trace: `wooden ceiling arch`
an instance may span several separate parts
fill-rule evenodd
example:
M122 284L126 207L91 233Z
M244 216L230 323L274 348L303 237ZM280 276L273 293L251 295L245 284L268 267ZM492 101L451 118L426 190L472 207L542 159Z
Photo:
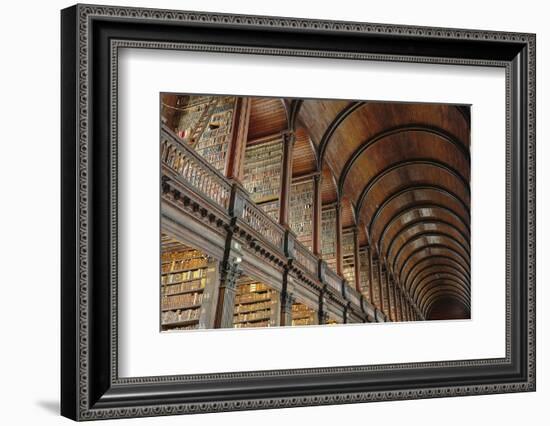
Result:
M424 221L410 224L399 230L388 242L384 241L386 247L385 251L383 246L379 248L385 258L389 258L393 256L391 254L395 247L402 246L416 236L419 236L429 234L444 235L456 239L470 252L468 239L459 228L450 223L438 220L433 220L431 221Z
M452 268L456 271L461 273L465 277L465 281L469 282L469 271L461 264L454 259L446 255L442 254L443 255L433 256L430 258L426 258L416 263L413 267L409 269L403 280L404 286L410 288L414 283L421 272L426 268L439 266L442 270L447 267Z
M438 221L448 223L457 228L465 235L469 235L470 232L469 223L452 209L443 204L432 202L421 201L408 204L390 216L386 221L382 222L383 219L377 222L374 226L370 235L378 251L382 253L383 242L393 240L392 227L397 234L404 227L415 224L433 221Z
M404 287L408 290L410 289L409 281L405 281L406 271L410 268L414 267L415 263L429 257L443 255L455 261L468 272L470 269L470 265L465 261L461 255L449 247L440 245L424 246L414 253L405 260L398 271L394 271L394 275L403 283Z
M434 244L442 244L450 246L448 247L454 246L457 250L462 251L463 249L465 256L469 257L469 249L462 243L458 241L451 235L437 231L427 231L418 233L412 236L399 245L396 245L393 253L389 252L385 257L391 265L392 270L395 270L398 262L401 257L406 256L409 251L420 246L421 243L425 243L429 245Z
M412 288L413 284L413 277L416 277L417 272L412 272L425 266L426 264L431 265L435 265L444 262L448 264L452 264L455 268L457 270L463 271L469 281L470 274L468 268L458 259L449 253L442 250L437 250L437 252L429 258L420 259L404 270L405 272L402 282L404 287L408 289ZM436 271L432 271L433 274Z
M436 189L421 185L420 188L416 187L407 188L397 191L383 200L371 216L370 222L367 222L368 233L373 234L376 227L383 223L389 223L391 218L398 216L398 213L403 212L412 207L425 205L440 206L444 209L450 211L460 218L466 228L469 229L469 212L463 201L455 195L449 191ZM368 215L369 211L367 208L366 212Z
M411 289L411 298L421 301L424 297L423 298L424 294L432 290L435 285L439 283L444 282L448 285L456 288L456 291L460 294L465 295L469 299L470 295L469 288L465 282L451 275L442 273L438 273L437 275L433 275L425 278L417 284L417 286Z
M393 164L389 165L379 172L370 180L364 183L363 188L358 197L356 203L358 214L362 214L362 209L365 204L379 205L375 203L384 199L384 195L395 186L403 185L403 180L410 179L415 185L417 180L423 182L427 182L426 175L431 168L438 176L441 185L442 182L459 191L461 186L463 190L461 196L465 202L469 200L470 191L468 183L464 177L455 169L442 162L431 159L416 159L414 160L403 160ZM374 197L374 200L370 200L369 196Z
M430 265L421 269L415 276L411 278L411 289L418 284L425 278L434 274L443 273L453 275L457 278L461 279L465 283L469 282L469 277L464 274L461 270L457 268L453 265L438 263L431 263Z
M450 144L464 160L469 163L470 159L469 150L465 145L443 129L434 126L430 126L423 124L406 124L385 130L362 143L352 154L345 164L340 175L339 184L339 189L343 190L347 178L357 161L359 161L364 154L368 156L368 151L376 145L377 147L382 146L382 148L388 152L392 151L391 141L399 135L399 141L406 140L410 150L411 143L410 136L417 133L423 133L430 137L427 141L425 137L419 140L429 143L443 143ZM412 148L414 154L421 155L420 150ZM323 154L322 150L319 154L319 160L323 161Z
M432 301L443 296L451 296L461 301L468 309L468 311L470 307L469 302L469 296L456 291L453 287L440 282L439 285L433 288L423 296L419 305L420 310L426 315L427 308Z

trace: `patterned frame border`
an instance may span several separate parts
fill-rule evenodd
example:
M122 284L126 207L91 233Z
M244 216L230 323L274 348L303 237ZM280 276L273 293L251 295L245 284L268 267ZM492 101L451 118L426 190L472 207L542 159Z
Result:
M77 66L78 112L78 162L77 166L78 188L78 294L78 359L78 419L85 420L119 417L133 417L240 410L392 400L528 391L535 390L535 36L530 34L454 29L418 27L271 17L218 14L209 13L78 5L78 62ZM154 21L170 21L195 23L232 24L242 26L322 30L329 31L407 35L434 38L482 40L496 40L526 43L528 51L527 97L528 101L528 144L527 148L528 178L527 186L528 222L527 268L528 318L527 328L528 378L527 382L474 386L458 386L392 391L329 394L319 396L289 397L186 404L171 404L133 408L89 409L88 380L89 369L88 298L88 238L89 218L88 109L89 92L88 71L89 23L93 17L113 17ZM118 47L170 49L187 49L277 55L291 55L411 62L444 63L468 65L503 66L500 62L436 58L424 58L384 55L345 54L338 52L317 52L262 48L252 50L240 47L203 46L125 41L114 41L111 46L114 59L111 78L112 100L112 118L116 118L116 53ZM179 376L121 379L117 377L116 350L114 350L111 377L114 383L153 383L231 377L242 377L350 371L392 369L425 366L476 365L502 362L502 359L354 367L340 367L321 369L281 370L245 373L224 373L215 375ZM510 358L510 195L510 129L507 128L506 194L507 198L506 319L506 363ZM113 293L111 311L113 340L117 337L116 316L116 262L111 262ZM506 102L507 124L510 113L510 69L506 67ZM113 213L111 254L116 260L116 208ZM112 170L112 201L116 202L116 165ZM116 160L116 142L111 155ZM110 136L116 140L116 127Z

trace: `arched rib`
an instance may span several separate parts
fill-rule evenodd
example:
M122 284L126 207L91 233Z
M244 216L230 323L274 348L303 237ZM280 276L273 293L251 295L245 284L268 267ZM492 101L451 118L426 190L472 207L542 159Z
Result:
M454 168L442 162L432 159L416 159L414 160L403 160L389 165L380 171L367 182L366 183L358 199L356 207L359 214L362 210L363 204L372 188L382 179L389 174L399 169L411 166L425 165L441 169L458 180L462 185L469 196L470 192L470 187L468 181Z
M458 149L461 154L468 163L470 162L470 154L468 148L459 140L444 130L436 126L432 126L425 124L417 123L419 124L409 124L397 126L383 131L366 140L357 148L346 162L340 175L339 184L340 190L344 189L345 181L354 164L368 148L387 138L398 134L410 132L422 132L437 136L442 141L449 144Z
M403 189L402 188L385 199L380 204L371 217L367 227L369 234L372 232L372 228L384 209L394 200L405 194L418 191L435 191L447 196L460 204L469 215L469 209L465 202L456 195L448 190L448 189L438 185L433 184L433 185L423 184L419 185L408 186Z
M318 170L322 166L324 159L325 153L329 142L337 128L355 111L366 104L366 102L360 101L352 102L342 109L327 128L324 133L320 141L318 149Z
M424 258L415 263L408 271L403 282L403 286L407 286L410 277L412 272L418 267L424 263L432 261L440 261L438 262L446 261L451 262L453 265L458 266L465 275L465 276L469 278L469 270L463 265L454 258L443 254L437 254L439 255L431 256L428 258ZM419 272L418 272L414 274L415 279ZM413 279L411 282L415 281Z

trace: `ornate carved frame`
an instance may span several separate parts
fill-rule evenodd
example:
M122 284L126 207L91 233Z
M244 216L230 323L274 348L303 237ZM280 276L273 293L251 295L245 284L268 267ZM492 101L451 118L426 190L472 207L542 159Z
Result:
M62 11L62 339L61 414L76 420L84 420L254 409L526 391L535 391L535 35L527 34L251 16L85 5L77 5ZM170 49L300 56L501 67L506 69L507 160L506 352L506 358L438 362L178 376L119 378L117 371L117 127L117 49L121 47Z

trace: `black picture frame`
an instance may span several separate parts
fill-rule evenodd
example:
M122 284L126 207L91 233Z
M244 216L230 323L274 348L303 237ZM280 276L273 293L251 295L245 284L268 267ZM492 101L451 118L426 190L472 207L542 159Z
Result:
M61 12L62 85L61 152L62 229L61 330L61 414L75 420L83 420L286 407L528 391L535 391L535 34L344 22L86 5L76 5ZM490 359L350 367L137 378L119 378L117 372L116 281L117 232L116 207L116 111L112 105L116 93L116 56L117 40L125 46L176 50L183 45L195 45L200 49L271 55L293 54L304 56L501 67L506 69L507 147L507 255L506 259L507 301L506 358Z

